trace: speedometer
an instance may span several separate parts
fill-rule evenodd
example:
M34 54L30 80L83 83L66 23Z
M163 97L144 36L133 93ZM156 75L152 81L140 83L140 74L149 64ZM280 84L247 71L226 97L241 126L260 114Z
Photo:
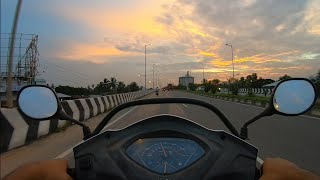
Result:
M126 151L129 157L139 164L152 171L162 174L168 174L173 173L185 168L196 161L201 158L204 153L204 149L199 145L195 142L189 139L177 138L149 138L145 139L140 139L135 142L128 147Z

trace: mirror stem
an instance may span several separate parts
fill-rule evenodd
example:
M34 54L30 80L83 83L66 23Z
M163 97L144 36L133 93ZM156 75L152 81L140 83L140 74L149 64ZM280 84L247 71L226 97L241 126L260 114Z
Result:
M62 112L58 113L59 114L58 119L65 120L67 120L78 125L82 127L84 139L83 137L84 140L85 138L86 137L91 134L91 132L90 128L83 123L74 119L65 113L66 112L60 111Z
M268 108L267 108L261 113L245 123L241 129L240 133L240 137L244 140L247 140L248 138L248 129L247 127L254 122L259 119L266 116L270 116L274 114L272 106L268 106Z

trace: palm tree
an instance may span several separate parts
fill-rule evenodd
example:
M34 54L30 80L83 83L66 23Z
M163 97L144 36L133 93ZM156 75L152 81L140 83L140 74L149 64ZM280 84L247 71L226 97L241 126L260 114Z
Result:
M116 93L118 84L117 79L115 77L111 77L110 80L110 84L114 93Z
M125 92L126 88L126 84L125 86L124 82L120 81L121 82L118 82L117 90L120 94L121 93Z

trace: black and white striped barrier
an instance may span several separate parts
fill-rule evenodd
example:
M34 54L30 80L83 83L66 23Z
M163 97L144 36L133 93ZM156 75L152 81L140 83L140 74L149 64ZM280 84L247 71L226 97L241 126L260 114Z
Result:
M52 119L47 121L36 121L24 116L15 108L8 109L2 108L0 114L0 153L5 152L9 150L23 145L28 144L35 140L41 136L49 134L55 132L57 128L65 126L67 122L60 120L56 119ZM150 89L146 91L139 91L135 92L111 95L93 98L80 99L64 101L62 103L63 110L70 116L79 121L84 121L90 118L107 111L111 109L120 104L139 98L152 92Z
M267 95L271 95L272 93L272 89L257 88L253 88L251 89L253 94L258 95L262 95L266 94ZM250 89L248 88L240 88L238 92L239 94L244 95L249 93ZM228 92L228 89L223 88L225 89L221 90L222 93L224 93Z

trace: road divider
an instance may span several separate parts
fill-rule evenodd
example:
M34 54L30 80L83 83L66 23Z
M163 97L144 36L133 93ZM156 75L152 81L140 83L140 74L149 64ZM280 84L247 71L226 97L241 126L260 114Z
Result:
M45 121L37 121L29 118L20 113L17 108L1 108L0 115L0 153L5 152L9 150L23 145L28 144L42 136L55 132L60 128L62 128L71 123L70 122L57 119L52 119ZM99 114L103 113L110 110L116 106L126 102L134 100L142 97L151 93L153 90L143 90L134 92L111 95L98 97L72 100L63 101L61 102L63 110L70 116L79 121L84 121Z

